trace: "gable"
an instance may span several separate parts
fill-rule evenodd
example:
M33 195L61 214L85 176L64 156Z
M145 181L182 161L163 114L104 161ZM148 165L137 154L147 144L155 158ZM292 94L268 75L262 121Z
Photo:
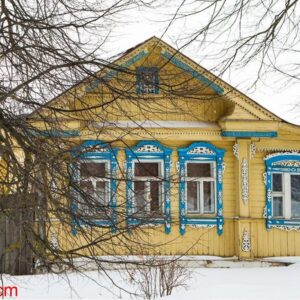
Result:
M100 121L129 119L135 121L150 120L185 121L198 121L217 122L227 120L249 120L280 121L280 119L243 94L238 91L156 37L154 37L128 51L108 67L100 71L97 75L97 79L89 79L74 88L77 99L68 101L68 92L54 100L53 105L81 111L91 108L97 116L101 115ZM141 67L153 67L154 65L159 71L159 95L139 95L137 91L137 83L136 70ZM88 118L81 113L82 118Z

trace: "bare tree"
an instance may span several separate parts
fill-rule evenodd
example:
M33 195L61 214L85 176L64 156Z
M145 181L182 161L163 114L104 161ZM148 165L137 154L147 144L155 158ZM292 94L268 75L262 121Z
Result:
M66 136L61 136L59 132L66 129L63 119L67 118L79 123L85 118L92 120L97 115L94 110L108 105L103 101L93 105L81 101L79 108L71 105L80 101L79 90L82 83L87 84L100 79L95 71L105 67L114 71L118 67L111 63L116 57L103 58L105 44L113 27L122 22L121 13L141 5L148 5L147 1L124 0L108 1L70 1L64 0L48 1L44 0L30 1L6 1L1 1L0 22L1 67L0 72L0 105L1 201L2 224L4 228L1 253L2 269L12 273L26 273L32 269L32 259L41 266L49 268L54 261L74 269L73 259L84 256L94 257L100 266L101 261L96 258L97 249L112 255L116 246L127 249L131 238L123 235L127 230L126 226L119 226L119 230L112 239L110 230L98 231L94 229L93 212L100 210L104 218L110 221L112 217L111 207L96 200L99 195L87 188L87 184L72 179L78 170L77 162L83 152L78 146L79 141L72 139L72 132ZM104 81L104 85L113 96L110 103L127 96L124 89L116 89ZM68 104L51 100L75 85L79 85L79 89L71 89L64 94L68 100ZM55 222L60 224L55 230L66 245L58 245L57 237L53 236L51 231ZM119 167L117 183L125 182L125 177ZM119 217L120 223L124 222L126 201L124 200L123 218L121 206ZM75 227L81 239L80 243L70 233ZM7 234L14 237L20 236L16 241L4 241ZM78 209L72 209L74 194L76 192ZM15 251L16 255L7 259L8 247ZM17 255L22 261L18 264L14 263ZM90 130L90 125L86 124L82 129ZM114 142L122 139L117 137L109 142ZM104 115L102 121L110 121ZM97 131L100 135L103 130L98 128ZM77 226L81 221L85 226ZM68 230L59 229L63 225ZM87 167L86 172L93 172ZM83 164L78 168L84 168Z
M136 294L146 299L155 299L164 297L168 296L172 294L173 290L179 287L185 288L187 287L187 283L191 276L191 271L184 266L184 262L179 260L173 260L161 258L159 259L151 258L147 258L143 260L142 259L140 265L137 265L133 268L127 268L128 279L130 283L133 283L137 289Z
M299 56L299 0L280 1L274 0L263 1L259 0L232 1L220 0L211 1L173 1L177 8L175 15L170 16L170 21L166 32L172 34L172 27L181 26L181 33L173 36L180 49L192 44L193 49L197 49L198 53L202 53L203 60L213 62L212 66L218 74L242 69L247 66L256 71L256 76L246 79L253 88L259 82L266 80L270 74L273 80L283 86L299 83L299 70L298 66Z

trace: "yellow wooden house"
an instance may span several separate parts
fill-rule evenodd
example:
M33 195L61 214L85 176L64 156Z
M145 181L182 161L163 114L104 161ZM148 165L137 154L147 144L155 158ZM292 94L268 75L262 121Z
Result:
M85 150L77 177L85 191L98 191L99 201L108 204L112 210L109 219L100 212L94 227L117 237L121 226L138 227L141 223L149 244L157 245L150 254L173 255L214 255L227 257L252 258L271 256L300 255L300 127L286 122L158 38L153 37L129 50L107 68L52 101L52 106L68 108L73 112L61 114L55 113L55 118L59 119L65 138L73 141ZM54 228L61 228L57 231L60 248L72 248L71 237L77 245L84 242L76 227L87 226L76 221L73 228L60 229L65 226L54 220ZM141 254L137 248L116 247L119 242L97 254ZM33 113L30 117L40 129L53 132L58 128L46 128L39 116L45 114L49 117L53 114L46 109Z

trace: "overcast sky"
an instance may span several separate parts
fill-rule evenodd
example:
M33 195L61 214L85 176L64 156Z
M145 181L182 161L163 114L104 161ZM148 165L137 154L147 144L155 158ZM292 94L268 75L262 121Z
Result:
M118 27L114 29L108 44L106 44L107 54L110 57L130 48L153 36L162 37L164 41L176 48L181 45L177 38L180 37L189 29L197 25L198 21L196 18L173 23L166 31L169 17L178 8L173 4L181 1L163 1L163 5L155 9L139 10L124 13L124 22ZM293 83L289 84L286 83L282 84L281 78L276 78L274 74L265 78L264 82L259 84L255 89L250 87L256 77L255 66L255 62L253 67L249 66L245 68L227 71L221 78L246 94L265 107L285 120L296 124L300 124L300 108L296 108L295 104L300 101L300 97L299 92L300 86ZM212 61L207 55L211 49L203 49L199 50L198 46L193 43L182 49L183 53L207 69L212 69L217 63L217 61ZM285 57L286 61L292 62L292 57ZM214 70L214 74L218 75L218 71Z

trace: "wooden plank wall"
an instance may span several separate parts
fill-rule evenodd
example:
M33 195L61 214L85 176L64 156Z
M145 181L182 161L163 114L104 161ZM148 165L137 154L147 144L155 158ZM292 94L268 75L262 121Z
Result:
M30 238L28 233L25 234L24 229L26 226L30 226L29 223L33 224L33 215L32 211L24 211L10 208L2 210L0 214L0 273L4 273L14 275L20 275L31 274L33 267L33 256L28 239ZM1 197L1 201L8 201L14 196Z

